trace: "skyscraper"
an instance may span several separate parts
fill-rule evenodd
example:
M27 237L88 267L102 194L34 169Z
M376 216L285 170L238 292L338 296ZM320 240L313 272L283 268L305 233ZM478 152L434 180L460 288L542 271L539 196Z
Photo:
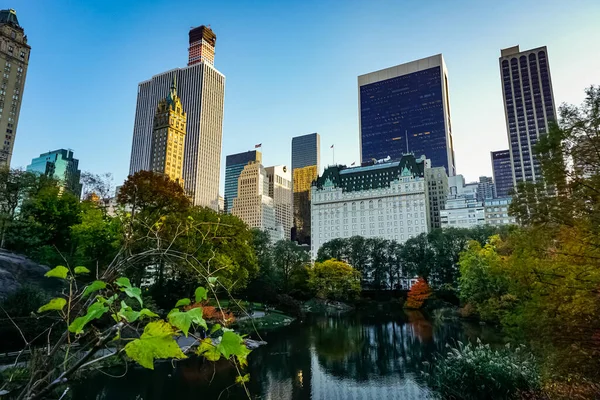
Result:
M514 185L525 181L536 182L541 179L541 169L534 150L540 136L547 133L549 122L557 121L547 51L546 46L520 52L519 45L501 50L499 61L502 80L502 86L513 181Z
M74 158L72 150L61 149L41 154L39 157L32 159L31 164L26 167L27 171L41 174L55 179L59 181L62 190L68 191L78 197L81 197L82 187L80 180L81 172L78 168L78 164L79 160Z
M481 176L479 179L477 191L477 201L482 202L487 199L492 199L497 197L494 182L492 177Z
M233 200L237 197L238 191L238 178L246 165L251 162L255 162L262 163L262 155L260 151L255 150L226 156L225 180L224 191L224 209L226 213L230 213L233 206Z
M31 47L27 43L27 37L24 33L24 29L19 24L15 10L0 10L0 40L2 44L0 48L0 68L3 68L3 79L0 85L0 141L0 166L10 166L17 129Z
M135 119L130 167L130 174L143 170L151 170L151 150L154 114L158 103L169 90L174 75L178 84L177 91L187 115L187 121L183 162L183 171L184 189L191 197L194 205L207 206L217 210L219 185L225 79L224 75L215 69L212 63L202 57L198 59L190 55L189 59L195 61L185 68L179 68L156 75L150 79L139 84ZM194 31L201 28L207 33L211 28L201 27L192 29ZM190 42L190 52L198 50ZM212 42L202 43L202 46L210 46ZM216 35L212 43L216 43ZM190 40L194 39L191 34Z
M445 167L448 175L452 177L455 173L455 164L449 103L447 70L442 54L433 56L363 75L358 77L359 104L359 134L361 163L386 158L390 156L392 160L400 160L403 154L410 152L416 155L424 155L431 160L432 167Z
M264 168L267 174L269 188L269 197L272 197L276 215L276 223L282 226L284 239L290 239L293 221L292 182L291 175L286 166L281 165Z
M311 200L311 186L313 181L318 178L320 163L320 135L317 133L314 133L292 138L292 166L294 222L295 233L292 239L296 240L301 244L310 244L311 226L311 208L310 204Z
M502 150L498 151L492 151L491 156L493 172L493 177L496 190L496 196L500 198L508 197L513 189L514 185L513 182L512 165L509 150Z
M440 211L444 209L449 190L447 173L444 167L436 167L430 168L426 167L424 173L428 191L429 209L430 218L429 219L431 229L441 228Z
M276 222L276 214L273 200L268 194L269 190L269 186L267 174L263 166L257 162L251 162L245 166L238 179L238 195L233 201L232 214L239 217L243 221L251 228L257 228L266 231L270 236L272 243L284 238L283 237L283 227Z
M174 77L171 88L166 98L160 99L154 118L154 125L151 152L151 167L153 171L164 174L173 180L178 182L183 186L182 170L183 164L184 145L186 132L186 114L184 110L180 99L177 94L176 82Z

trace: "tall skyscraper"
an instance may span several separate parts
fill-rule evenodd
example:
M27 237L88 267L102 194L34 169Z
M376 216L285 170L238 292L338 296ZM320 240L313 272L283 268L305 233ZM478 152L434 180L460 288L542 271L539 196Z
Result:
M188 66L190 66L201 62L205 62L210 64L214 64L216 40L216 36L210 28L210 27L202 26L191 29L189 33Z
M500 198L507 197L509 196L514 187L513 181L512 166L510 154L510 150L501 150L499 151L492 151L491 156L493 172L493 176L496 192L496 196Z
M479 179L477 193L477 201L482 202L487 199L492 199L497 197L494 182L492 177L481 176Z
M154 114L158 103L169 90L174 75L178 84L177 91L187 115L187 121L183 162L183 171L184 189L191 197L194 205L207 206L216 210L218 206L221 149L222 145L222 131L224 103L225 76L215 69L212 63L202 58L184 68L179 68L156 75L150 79L139 84L135 119L130 167L130 174L143 170L151 170L151 150ZM203 28L208 32L209 28L202 27L191 30ZM196 47L190 45L190 52ZM216 36L212 43L216 43Z
M178 182L183 186L182 170L185 138L186 132L186 120L187 116L184 110L180 99L177 94L177 88L175 78L174 78L171 88L166 98L160 99L154 118L153 138L151 152L151 163L153 171L164 174L173 180Z
M547 133L549 122L557 121L547 51L546 46L520 52L519 45L502 50L499 59L507 130L514 185L525 181L536 182L541 179L541 169L534 150L540 136Z
M270 236L272 243L284 238L283 237L283 227L276 222L276 213L273 199L268 195L269 189L268 176L263 166L257 162L251 162L245 166L238 179L238 195L233 201L232 214L239 217L243 221L251 228L257 228L266 231Z
M292 239L296 240L301 244L310 244L311 226L311 188L312 182L318 178L320 167L320 135L317 133L314 133L292 138L292 165L293 195L294 229L295 233Z
M226 213L230 213L233 206L233 200L237 197L238 191L238 178L246 165L251 162L255 162L262 163L262 155L260 151L255 150L226 156L225 180L224 191L224 209Z
M27 43L27 37L24 33L24 29L19 24L15 10L0 10L0 40L2 44L0 48L0 68L3 68L3 79L0 85L0 141L0 166L10 166L17 129L31 47Z
M449 103L447 70L442 54L433 56L363 75L358 77L359 104L359 134L361 163L384 159L390 156L392 160L400 160L403 154L410 152L416 155L424 155L431 160L432 167L445 167L449 177L455 175L455 164Z
M53 178L59 181L62 190L68 191L78 197L81 197L82 187L80 180L81 172L78 168L79 160L74 158L72 150L61 149L41 154L39 157L32 159L31 164L26 167L26 171L42 174Z
M444 167L439 167L427 168L426 166L424 173L428 191L429 209L430 218L429 219L431 229L441 228L440 211L444 209L449 189L447 172Z
M276 223L283 227L283 231L284 239L290 239L292 230L293 220L292 183L291 175L286 166L280 165L265 168L267 175L269 186L269 195L273 200L276 216Z

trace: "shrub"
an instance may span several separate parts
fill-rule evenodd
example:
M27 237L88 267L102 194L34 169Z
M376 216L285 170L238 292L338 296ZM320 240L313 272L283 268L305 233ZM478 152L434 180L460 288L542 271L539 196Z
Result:
M404 306L406 308L414 309L418 309L422 307L424 302L431 296L431 289L427 283L423 278L419 278L415 284L411 288L407 296L407 300Z
M477 345L458 343L458 347L453 348L448 345L449 351L445 356L441 355L436 356L431 364L426 363L428 370L424 373L430 385L440 392L443 398L472 400L479 399L509 399L539 391L541 387L540 376L535 360L531 354L524 351L523 345L512 349L508 343L504 348L494 350L488 345L484 345L478 340Z
M301 317L303 313L302 314L301 304L295 299L288 295L282 294L277 297L277 308L286 314L295 317Z

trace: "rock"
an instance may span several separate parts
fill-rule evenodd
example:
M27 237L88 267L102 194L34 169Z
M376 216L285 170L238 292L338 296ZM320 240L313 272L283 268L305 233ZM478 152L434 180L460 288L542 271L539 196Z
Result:
M244 342L246 346L249 350L253 350L263 345L265 345L268 343L264 341L257 341L250 339L245 339Z
M24 284L40 287L49 290L56 290L60 288L60 281L56 279L50 279L43 276L50 269L46 266L36 263L23 256L0 250L0 299L3 299L16 291Z

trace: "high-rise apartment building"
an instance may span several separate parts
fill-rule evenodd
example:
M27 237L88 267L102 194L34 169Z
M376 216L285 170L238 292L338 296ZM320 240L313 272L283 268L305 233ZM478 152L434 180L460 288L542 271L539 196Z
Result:
M487 199L492 199L497 197L494 182L492 177L481 176L479 179L477 193L477 201L482 202Z
M267 175L269 187L269 195L273 200L276 216L276 223L282 226L284 238L290 240L293 222L293 203L291 174L286 166L279 165L265 168Z
M130 166L130 174L143 170L151 170L151 150L154 115L158 103L169 90L174 75L178 84L178 95L187 114L187 121L183 162L183 171L184 189L190 196L194 205L206 206L217 210L218 204L224 99L225 76L215 69L212 63L202 58L184 68L179 68L156 75L152 79L139 83ZM210 46L210 41L202 45ZM190 51L195 47L190 45Z
M251 228L257 228L268 232L273 243L284 238L283 227L276 222L276 213L273 199L268 195L269 191L269 185L267 173L262 165L257 162L251 162L245 166L238 179L238 195L233 201L232 214L239 217L243 221Z
M189 32L188 66L202 62L208 63L212 65L214 63L216 40L216 36L210 28L211 27L201 26L200 27L192 28Z
M447 69L442 54L433 56L363 75L358 76L360 163L389 158L399 160L404 153L422 154L431 160L432 167L444 167L449 177L455 175L455 162L453 146L448 89Z
M160 100L155 113L154 120L153 137L151 151L151 167L152 171L167 175L171 180L178 181L183 187L183 180L182 173L184 149L186 130L186 120L187 116L185 112L180 99L177 94L176 80L174 78L169 92L166 98Z
M24 29L19 24L15 10L14 9L0 10L0 65L3 75L0 88L0 166L10 166L17 129L31 47L27 43L27 37L24 33Z
M27 171L45 175L52 178L56 179L59 183L62 189L70 192L79 198L81 197L82 187L80 180L81 176L81 172L78 168L79 160L74 158L72 150L61 149L41 154L39 157L32 159L31 164L26 167Z
M261 151L256 150L241 153L229 155L226 158L225 176L224 195L224 209L226 213L230 213L233 206L233 200L237 197L238 191L238 179L245 166L249 163L253 162L262 163L262 156Z
M497 197L501 198L508 197L514 188L511 159L509 150L491 151L491 157L493 172L493 178Z
M425 168L425 180L427 184L428 192L430 220L430 229L442 228L441 227L440 211L444 209L447 196L449 191L448 178L444 167L434 167L432 168Z
M356 235L372 238L381 238L403 242L422 233L428 233L430 228L428 190L425 180L425 171L430 165L424 156L417 158L411 154L405 154L399 161L349 168L339 165L329 166L314 183L311 193L311 214L312 222L311 255L315 259L319 249L324 243L337 238L349 238Z
M475 182L466 184L463 175L456 175L448 179L449 189L449 193L444 208L440 213L441 224L442 228L471 228L476 226L485 224L485 209L482 202L477 200L478 194L479 183Z
M295 235L292 239L296 240L301 244L310 244L311 230L311 185L318 177L320 169L320 135L317 133L314 133L292 138L292 154L293 206Z
M539 161L535 155L534 148L540 137L548 132L550 122L557 120L547 51L546 46L520 52L519 45L501 50L501 56L499 60L502 82L502 87L512 169L513 185L526 181L537 182L542 178Z

